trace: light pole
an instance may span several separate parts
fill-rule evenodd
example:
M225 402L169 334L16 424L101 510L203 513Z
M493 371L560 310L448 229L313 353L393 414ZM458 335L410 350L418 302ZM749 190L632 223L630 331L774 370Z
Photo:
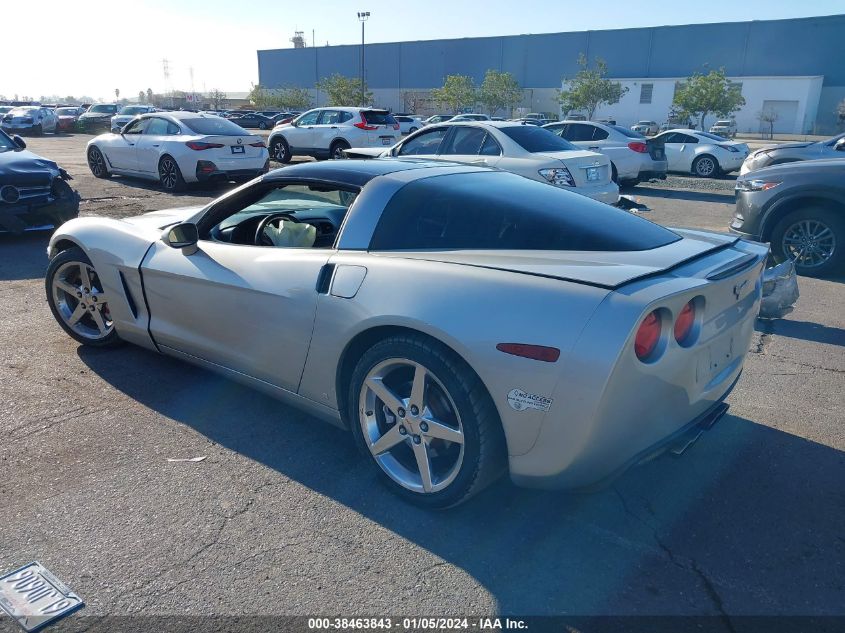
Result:
M364 69L365 59L365 54L364 50L365 44L365 23L370 16L370 12L358 12L357 16L361 24L362 34L360 72L361 106L365 107L365 73Z

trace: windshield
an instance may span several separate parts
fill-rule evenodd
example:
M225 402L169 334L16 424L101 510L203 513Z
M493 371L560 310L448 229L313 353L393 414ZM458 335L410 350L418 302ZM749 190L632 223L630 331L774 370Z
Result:
M640 133L621 126L613 125L608 125L608 127L630 138L644 139L646 137Z
M833 137L824 143L827 145L831 146L833 145L841 139L845 138L845 133L843 133Z
M579 148L561 137L545 128L529 125L521 125L499 128L500 131L510 138L527 151L532 153L543 152L566 151L578 150Z
M181 123L191 131L197 134L205 135L241 136L250 134L242 128L229 120L214 116L210 116L206 118L202 117L182 119Z
M3 152L17 149L17 146L10 136L4 132L0 130L0 152Z
M36 107L18 107L11 110L9 114L13 116L27 116L31 115L39 109Z
M55 113L60 116L65 115L75 115L78 113L78 109L74 107L67 107L63 108L58 108Z
M490 171L480 173L458 174L418 180L403 187L385 207L370 244L370 250L425 250L470 249L619 251L637 251L657 248L681 239L676 233L619 209L542 183L505 172Z
M117 110L117 106L109 104L101 104L99 105L95 105L89 108L88 112L95 113L115 113Z
M145 106L124 106L119 113L121 115L133 115L145 113L150 109Z
M706 138L712 140L719 142L728 142L728 139L722 137L717 135L706 132L697 132L696 134L700 137Z

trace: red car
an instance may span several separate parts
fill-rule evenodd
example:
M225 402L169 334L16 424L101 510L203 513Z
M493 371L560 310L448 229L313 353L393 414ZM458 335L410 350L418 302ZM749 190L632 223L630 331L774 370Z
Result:
M56 109L57 121L57 125L56 132L73 132L76 128L77 123L80 113L80 108L76 107L60 107Z

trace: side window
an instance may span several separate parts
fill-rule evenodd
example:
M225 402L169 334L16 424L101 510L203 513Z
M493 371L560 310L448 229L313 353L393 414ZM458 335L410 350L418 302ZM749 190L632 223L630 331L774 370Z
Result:
M584 141L588 141L592 140L593 132L593 127L581 124L568 124L564 137L565 139L573 142Z
M123 134L128 135L136 135L144 133L148 126L150 119L139 119L128 124L124 130L123 129Z
M562 125L546 128L561 138L568 139L567 134L566 136L568 125L564 124Z
M683 142L677 139L679 136L683 136L676 133L670 133L668 134L659 136L658 139L663 141L664 144L671 144Z
M181 134L181 130L178 125L172 122L168 121L167 124L167 132L166 130L167 135L177 135Z
M591 126L593 129L592 140L604 140L608 138L609 134L607 131L599 127Z
M353 114L349 112L339 112L340 117L338 122L341 123L347 122L351 120L353 118Z
M301 117L297 123L297 125L315 125L322 111L318 110L314 110L306 113Z
M400 148L398 154L399 156L414 155L430 155L437 154L443 139L449 129L444 127L418 134L404 143Z
M502 149L496 140L488 133L483 143L479 154L487 156L498 156L502 155Z
M340 119L340 112L331 110L326 110L321 113L319 120L319 124L324 125L330 125L337 124Z
M450 139L441 150L440 153L446 155L478 155L485 137L486 133L483 129L471 127L457 127Z
M149 122L145 133L148 135L160 136L167 135L168 123L166 120L158 118L145 119Z
M699 143L698 138L690 135L681 134L676 135L682 138L679 142L690 144Z

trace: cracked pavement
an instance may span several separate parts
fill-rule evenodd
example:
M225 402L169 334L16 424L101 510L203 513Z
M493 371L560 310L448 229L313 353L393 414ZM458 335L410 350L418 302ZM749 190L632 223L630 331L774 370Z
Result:
M579 495L516 489L504 480L460 509L434 514L408 506L381 488L345 433L257 393L199 369L130 346L107 352L80 348L54 324L43 294L46 235L0 236L0 301L3 350L0 372L0 572L38 559L84 598L86 615L239 614L423 614L714 615L730 632L734 615L845 615L845 287L842 280L800 279L801 300L787 319L759 323L742 378L729 400L731 412L680 458L664 456L632 470L603 492ZM149 210L203 203L224 190L194 190L175 198L145 184L118 178L105 182L92 179L84 163L84 137L44 137L30 140L30 148L68 168L85 200L83 214L129 215ZM666 224L725 230L733 208L730 190L695 190L693 178L643 186L630 191L653 208L643 217ZM167 462L168 458L201 457L203 462Z

